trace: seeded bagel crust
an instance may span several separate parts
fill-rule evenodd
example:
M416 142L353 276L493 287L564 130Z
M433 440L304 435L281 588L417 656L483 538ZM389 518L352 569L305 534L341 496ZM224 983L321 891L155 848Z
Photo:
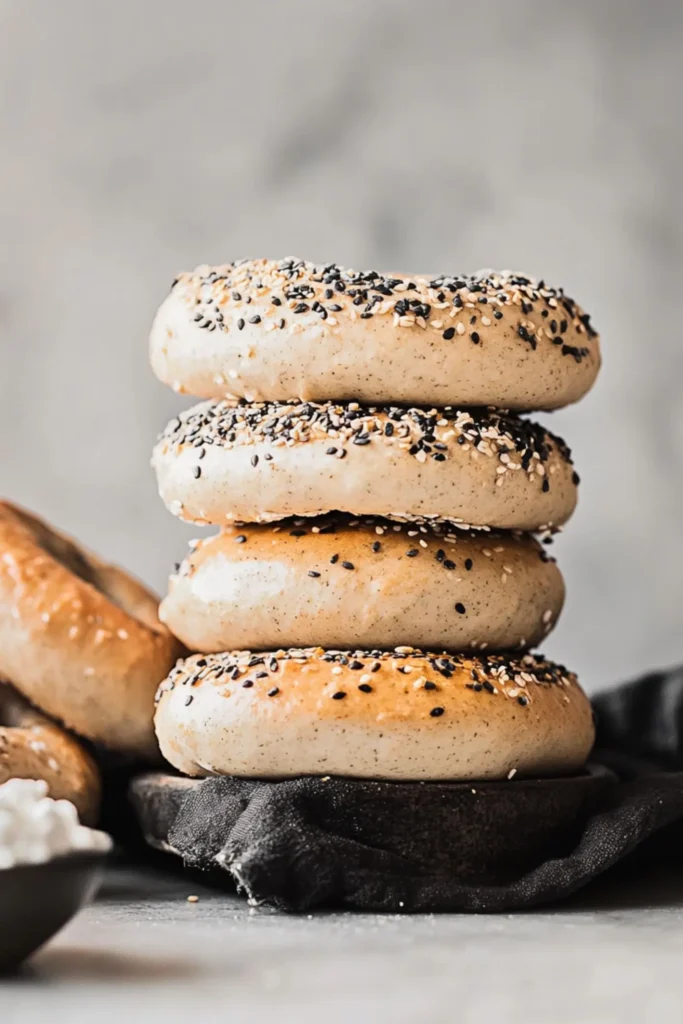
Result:
M401 644L434 649L492 651L535 646L551 631L563 604L564 586L559 570L537 541L528 535L462 531L437 525L391 524L385 520L355 519L339 515L315 520L299 519L280 523L226 527L219 535L192 543L189 555L171 578L168 595L161 604L160 617L190 650L209 652L305 647L316 643L332 649L347 645L369 648L391 648Z
M423 654L405 647L393 652L326 652L320 648L300 651L198 655L181 662L160 686L155 723L162 754L180 771L189 776L229 775L265 778L280 778L313 774L396 780L476 780L569 774L582 769L595 737L591 708L573 673L534 654L520 657Z
M169 510L183 519L197 523L268 522L292 516L313 516L336 510L357 515L378 515L400 520L443 520L476 527L531 530L560 525L571 515L576 503L578 477L572 467L570 452L564 442L533 422L492 411L461 411L446 409L362 408L356 404L272 403L235 405L223 402L200 404L171 422L156 446L153 459L161 495Z
M319 265L291 259L279 261L256 259L180 274L159 310L151 332L151 363L158 378L176 390L203 398L243 398L250 401L327 400L438 405L488 405L516 410L551 409L575 402L591 387L600 366L599 341L587 315L562 291L517 273L485 271L472 275L413 277L346 270L333 264Z

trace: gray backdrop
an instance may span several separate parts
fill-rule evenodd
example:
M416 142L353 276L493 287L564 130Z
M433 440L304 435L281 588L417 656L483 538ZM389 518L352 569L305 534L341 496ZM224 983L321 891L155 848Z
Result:
M146 338L151 317L177 270L246 255L297 255L355 266L433 272L512 266L563 284L592 313L604 339L604 372L587 401L551 418L572 445L583 481L580 509L556 549L568 583L567 612L545 649L580 671L591 689L650 666L683 659L681 612L683 423L680 295L683 264L682 157L683 5L672 0L502 0L461 3L454 0L220 0L190 4L176 0L0 0L0 490L38 511L162 590L169 564L183 553L193 530L174 521L157 500L148 457L156 433L183 403L155 381L146 365Z

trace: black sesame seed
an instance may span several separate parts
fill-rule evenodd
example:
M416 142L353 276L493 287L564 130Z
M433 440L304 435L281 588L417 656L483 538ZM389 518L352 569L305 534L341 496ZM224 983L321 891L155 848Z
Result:
M494 313L494 318L498 320L502 319L503 315L502 311L496 310Z
M239 318L237 321L237 326L240 331L244 328L245 324L245 320L243 318Z
M364 667L363 663L357 660L354 660L350 662L348 667L353 670L360 670Z
M251 458L251 465L255 468L258 464L259 459L258 455L254 454Z
M414 548L412 549L411 549L406 552L406 556L410 558L416 557L419 553L419 549L415 548Z
M335 553L330 559L330 563L332 564L336 564L339 558L339 555Z
M379 552L381 548L381 544L379 541L375 541L372 545L372 549L374 553L375 553Z
M252 324L257 324L261 322L261 316L257 314L249 318L249 323Z
M455 327L449 327L443 331L442 337L446 340L450 340L454 337L455 333Z
M528 700L525 696L521 695L517 697L517 703L522 706L527 706L528 702Z
M544 477L542 484L542 490L545 494L546 493L550 491L550 483L548 479Z
M424 685L424 689L429 691L436 690L437 686L434 682L430 681L426 681Z
M312 570L308 571L308 576L312 578L317 578L321 576L320 572Z
M337 700L341 700L345 698L346 696L346 692L342 691L337 691L332 695L332 699Z
M466 613L466 609L463 603L459 602L458 601L455 605L455 610L460 614L464 614Z
M334 455L338 452L336 447L328 447L330 448L326 449L326 454L329 455Z
M368 693L372 692L372 688L369 684L365 683L358 685L359 690L364 693Z
M280 692L278 687L274 687L268 691L267 694L270 698L271 697L275 696Z
M352 570L355 568L354 564L348 561L342 561L341 566L348 570Z
M470 336L473 343L475 344L479 344L480 338L480 337L478 333L479 332L473 331Z
M240 544L245 543L247 539L246 535L242 534L239 535L235 537L235 542Z
M456 567L456 563L449 559L445 559L442 563L445 569L450 570L454 570Z
M572 483L577 486L580 482L580 478L578 473L574 471L572 474Z
M197 479L201 477L201 473L202 473L201 467L197 466L196 465L193 469L193 476Z
M431 717L439 717L443 715L445 708L438 706L431 709L430 714Z
M473 566L473 562L471 558L467 558L464 563L464 566L467 571L471 570Z
M252 688L255 682L251 679L246 679L248 680L243 681L241 685L243 689L244 688Z
M186 697L185 701L185 705L188 706L192 703L194 698L192 694L191 694Z

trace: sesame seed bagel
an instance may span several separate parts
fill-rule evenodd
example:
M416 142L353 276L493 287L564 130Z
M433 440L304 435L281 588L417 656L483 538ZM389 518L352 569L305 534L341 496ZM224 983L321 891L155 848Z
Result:
M489 405L517 410L554 409L576 401L590 389L600 367L599 341L587 315L563 292L519 273L483 271L474 275L411 277L345 270L333 264L319 265L291 259L280 261L257 259L216 267L202 266L177 278L158 312L151 333L151 363L158 378L178 391L212 399L243 398L251 401L356 400L370 404L394 402L422 405Z
M313 774L396 780L464 780L503 779L510 776L550 776L574 773L584 765L595 736L590 705L573 674L539 656L479 656L427 654L403 647L393 652L333 652L319 648L260 654L245 652L194 656L179 663L159 689L155 724L163 756L181 772L191 776L224 775L276 778Z
M7 678L32 703L79 734L116 751L149 759L159 759L152 722L154 690L181 652L181 646L158 619L156 599L145 587L122 570L108 565L31 514L7 502L0 502L0 676Z
M161 495L170 511L187 521L199 523L261 522L340 511L358 515L377 515L402 520L442 520L478 527L531 530L563 524L576 506L578 477L572 467L570 452L564 442L533 422L487 410L467 411L346 405L302 403L220 404L202 403L171 422L157 444L153 459Z
M94 825L98 816L101 786L98 770L93 760L75 739L29 704L8 684L0 680L0 785L13 778L43 780L48 784L50 798L69 800L76 806L81 822L88 825Z
M538 644L553 627L563 604L564 584L558 568L532 536L520 534L470 533L440 526L393 524L386 521L338 516L314 520L292 520L274 525L230 526L216 536L192 543L190 553L171 579L168 595L161 604L160 617L191 650L209 652L319 646L335 649L350 644L367 648L391 648L406 643L416 647L453 650L526 648Z

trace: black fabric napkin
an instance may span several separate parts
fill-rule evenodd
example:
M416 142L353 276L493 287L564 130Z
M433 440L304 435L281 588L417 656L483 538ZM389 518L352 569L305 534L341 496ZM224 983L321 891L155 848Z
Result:
M289 911L302 911L321 906L342 906L384 912L472 911L489 912L515 910L559 901L625 860L678 858L683 854L683 668L652 674L600 695L594 701L599 728L595 759L614 773L609 784L599 787L578 811L571 840L548 846L532 865L517 871L511 854L511 872L501 880L471 880L444 866L448 858L426 861L419 851L439 841L465 846L468 838L434 814L434 796L427 800L420 841L403 856L378 840L372 843L357 841L353 819L354 801L376 800L377 816L402 828L401 787L343 779L308 778L274 782L220 778L197 781L172 780L151 799L132 798L142 829L153 844L179 855L186 866L212 872L208 877L235 884L254 901ZM522 784L512 781L508 791L512 796Z

